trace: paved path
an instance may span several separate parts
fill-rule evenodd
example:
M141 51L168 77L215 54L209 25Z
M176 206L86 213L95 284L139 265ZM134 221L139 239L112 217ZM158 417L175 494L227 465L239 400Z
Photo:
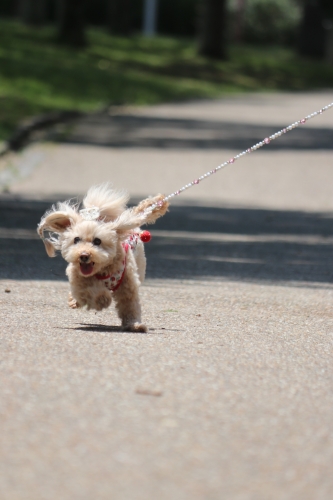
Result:
M47 259L34 228L50 201L82 193L93 183L110 179L118 187L128 187L133 200L161 191L168 193L283 126L333 101L333 92L315 94L248 96L211 102L126 110L112 109L109 115L94 116L77 123L64 142L32 145L5 170L0 171L0 177L11 189L0 197L1 304L2 350L0 369L1 388L1 455L0 498L6 500L129 500L221 500L331 500L333 484L333 393L332 389L333 291L332 245L333 181L332 161L333 111L328 113L187 192L155 226L151 243L147 245L148 279L142 290L144 318L150 327L147 335L120 333L114 311L96 313L66 309L67 287L62 259ZM56 130L51 137L60 139L63 131Z

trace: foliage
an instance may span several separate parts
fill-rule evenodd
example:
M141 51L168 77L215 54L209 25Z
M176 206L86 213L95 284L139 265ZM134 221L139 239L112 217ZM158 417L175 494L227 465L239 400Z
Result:
M88 30L90 45L79 51L67 49L56 44L54 30L50 28L31 29L14 22L0 21L0 137L5 138L22 119L32 115L54 110L66 110L73 109L87 111L99 109L112 104L152 104L161 102L202 98L212 98L236 92L283 89L300 90L333 86L333 68L321 63L304 61L296 57L291 50L277 47L266 47L237 46L230 48L230 61L222 62L213 61L197 56L196 44L191 41L168 38L147 39L139 36L129 38L111 37L100 30Z
M244 33L246 41L258 43L289 44L295 41L301 13L299 6L292 0L247 0L245 12L244 27Z

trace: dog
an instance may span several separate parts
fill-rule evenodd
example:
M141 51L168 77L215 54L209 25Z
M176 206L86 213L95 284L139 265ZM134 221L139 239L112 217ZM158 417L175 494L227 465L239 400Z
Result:
M54 257L58 249L68 264L66 271L70 285L69 307L74 309L83 307L100 311L110 306L113 298L120 319L122 330L132 332L147 332L147 327L141 320L141 308L139 296L139 286L145 280L146 262L143 241L149 237L148 230L141 233L140 225L153 223L167 212L168 203L162 194L144 200L133 208L127 208L128 196L125 192L115 190L108 184L102 184L89 189L83 201L83 208L71 200L58 203L45 213L37 229L38 233L43 240L48 256ZM44 231L49 231L49 237L44 239Z

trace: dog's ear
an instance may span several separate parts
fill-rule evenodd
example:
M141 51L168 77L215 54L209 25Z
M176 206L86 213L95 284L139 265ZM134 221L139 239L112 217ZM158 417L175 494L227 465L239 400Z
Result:
M40 223L37 228L37 231L44 243L47 254L51 257L54 257L56 250L60 248L56 237L44 238L44 231L48 231L59 234L62 233L67 229L79 219L79 214L71 207L65 207L68 209L62 210L57 210L54 208L43 216Z
M57 212L52 212L43 217L39 226L39 227L43 226L43 230L47 230L58 233L62 233L72 224L73 220L68 213L59 211L55 211Z
M145 215L142 213L136 213L134 209L127 209L113 222L107 224L111 229L116 231L119 236L121 237L126 234L131 230L135 228L140 227L145 221Z
M125 210L113 223L109 223L109 227L116 231L120 237L121 237L133 229L139 227L144 224L154 223L158 218L165 214L169 205L168 201L164 201L164 195L159 195L154 198L149 198L140 203L139 205L133 208Z

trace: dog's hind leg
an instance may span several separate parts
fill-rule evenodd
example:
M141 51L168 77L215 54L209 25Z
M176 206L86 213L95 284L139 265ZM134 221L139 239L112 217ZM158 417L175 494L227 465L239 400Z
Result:
M146 260L144 248L144 245L140 239L137 244L137 248L133 251L137 267L137 271L141 285L144 281L146 272Z
M136 269L135 262L133 256L128 255L129 259L123 280L118 290L114 292L114 297L118 314L122 322L122 328L124 331L135 332L141 332L143 333L147 331L147 327L141 321L141 306L139 296L139 291L140 281Z

